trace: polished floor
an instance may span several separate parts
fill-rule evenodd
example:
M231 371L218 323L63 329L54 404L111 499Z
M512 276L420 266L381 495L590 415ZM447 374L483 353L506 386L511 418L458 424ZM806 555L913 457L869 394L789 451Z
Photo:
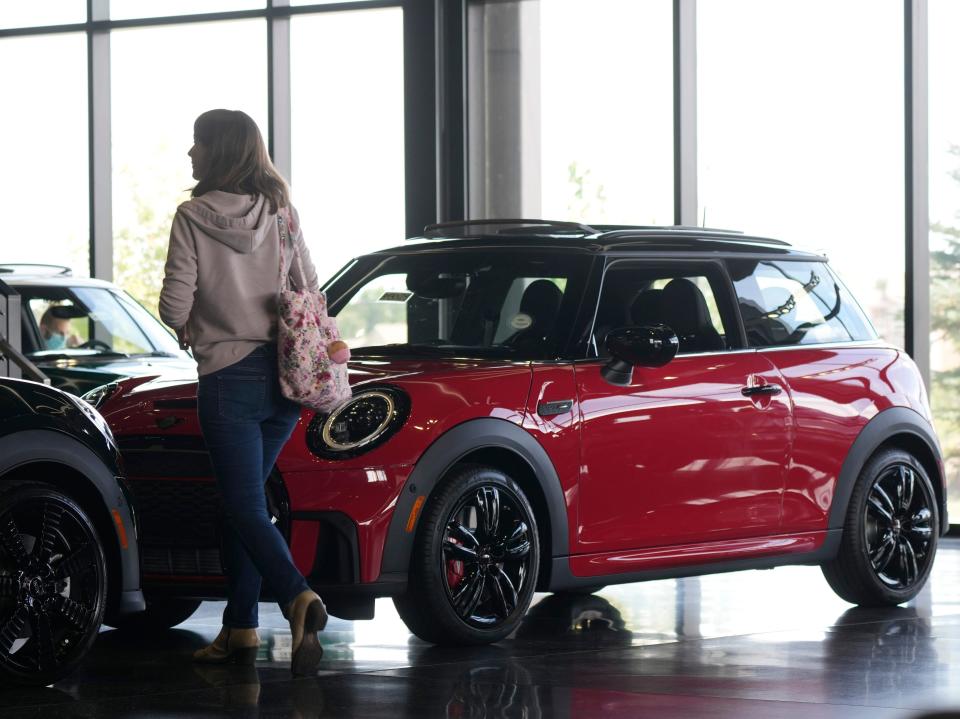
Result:
M206 603L191 620L151 641L105 629L85 665L65 682L46 688L0 690L1 719L91 717L411 717L485 718L688 717L783 718L960 716L960 539L944 540L929 585L911 605L884 610L855 609L833 595L816 567L794 567L611 587L589 596L539 595L516 636L495 646L459 650L431 647L410 636L389 601L379 602L375 621L353 622L332 619L322 637L326 653L317 678L293 679L289 673L289 633L275 607L262 605L261 658L254 667L203 667L190 664L189 652L209 642L219 629L220 604Z

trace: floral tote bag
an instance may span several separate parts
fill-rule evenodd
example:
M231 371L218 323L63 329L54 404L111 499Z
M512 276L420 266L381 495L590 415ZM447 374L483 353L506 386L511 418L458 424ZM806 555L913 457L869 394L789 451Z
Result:
M278 357L280 386L285 397L301 405L322 413L328 413L351 397L347 365L333 362L327 349L333 342L341 339L335 319L328 316L325 293L301 287L292 290L289 273L283 277L284 249L288 239L288 221L284 211L279 211L277 217L280 239L280 288L278 300ZM305 277L298 249L294 243L294 257L301 280Z

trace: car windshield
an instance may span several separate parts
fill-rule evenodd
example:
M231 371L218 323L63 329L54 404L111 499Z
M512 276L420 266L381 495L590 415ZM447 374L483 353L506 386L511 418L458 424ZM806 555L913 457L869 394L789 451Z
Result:
M554 357L571 328L589 264L582 255L525 251L519 248L509 253L467 250L423 254L373 255L361 258L333 281L327 290L331 314L335 315L342 335L356 355L435 356L485 357L522 360Z
M24 347L28 354L36 358L42 358L54 355L182 355L175 338L151 315L125 293L105 288L87 287L17 287L22 302L30 311L24 314L22 338Z

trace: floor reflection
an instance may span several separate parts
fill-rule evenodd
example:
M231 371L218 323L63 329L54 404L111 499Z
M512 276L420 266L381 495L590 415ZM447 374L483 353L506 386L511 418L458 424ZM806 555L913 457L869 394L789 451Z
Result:
M928 588L910 605L886 609L855 609L834 596L815 567L799 567L608 587L595 594L539 595L514 637L496 645L463 649L428 645L409 635L389 601L378 602L376 619L363 623L332 619L322 637L326 655L316 678L294 680L289 673L290 634L276 607L262 605L261 649L255 667L193 665L189 655L217 634L223 604L207 603L182 626L150 638L104 630L87 662L68 680L44 689L4 689L0 695L2 719L29 717L391 717L521 717L672 716L749 717L916 717L925 712L948 712L960 707L960 541L944 541Z

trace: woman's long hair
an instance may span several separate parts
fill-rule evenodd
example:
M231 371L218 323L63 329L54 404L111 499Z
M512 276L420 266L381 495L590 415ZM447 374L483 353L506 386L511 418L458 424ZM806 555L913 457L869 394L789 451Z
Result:
M196 120L194 126L194 142L202 145L206 153L203 176L192 190L191 196L196 197L213 190L217 190L254 196L261 194L269 201L272 214L289 204L289 191L286 183L271 161L259 130L254 121L245 112L220 109L215 109L203 113Z

